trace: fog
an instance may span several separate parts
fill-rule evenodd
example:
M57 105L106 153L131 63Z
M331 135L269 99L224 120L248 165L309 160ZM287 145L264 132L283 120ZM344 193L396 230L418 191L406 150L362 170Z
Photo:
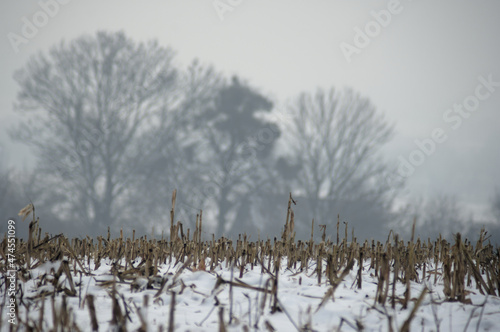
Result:
M500 240L500 76L499 3L485 0L480 6L471 1L372 1L368 3L340 1L197 1L167 2L43 0L36 2L2 2L0 6L1 48L0 106L0 219L18 219L18 236L25 236L29 221L22 222L17 214L24 206L33 202L43 230L53 234L63 232L69 236L104 235L108 229L157 236L169 236L172 193L176 190L175 221L192 230L202 210L205 237L246 233L254 238L280 237L291 201L297 238L308 239L313 218L315 236L321 236L320 225L326 225L326 235L335 238L338 224L359 239L386 239L391 229L409 238L414 220L417 235L450 238L459 231L474 239L484 226L497 244Z

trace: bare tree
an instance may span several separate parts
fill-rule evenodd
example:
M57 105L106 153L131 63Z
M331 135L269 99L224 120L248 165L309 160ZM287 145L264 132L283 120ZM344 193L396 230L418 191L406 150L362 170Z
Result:
M308 204L309 218L315 218L321 223L332 219L342 212L339 208L348 204L361 203L365 210L378 206L388 207L392 201L392 188L383 180L390 170L381 159L379 149L390 140L392 128L381 114L377 113L374 107L369 101L350 90L339 92L333 89L326 91L318 89L315 94L303 93L287 106L291 117L284 125L285 139L288 155L300 168L295 181L295 190L298 196L305 196Z
M168 111L157 125L156 129L143 137L146 142L155 142L158 147L155 154L151 154L144 162L145 166L137 170L136 176L141 182L136 189L141 192L141 200L131 200L128 206L133 206L136 211L142 211L152 219L161 220L168 208L167 203L170 199L173 190L177 189L176 218L182 221L185 225L196 220L196 214L205 207L208 197L202 194L205 174L209 171L210 165L207 159L214 160L206 156L207 145L203 139L203 130L206 123L196 121L205 113L207 108L214 106L216 96L224 84L223 76L216 72L213 67L201 65L198 60L194 60L185 71L180 72L178 76L179 86L175 108ZM207 221L207 216L210 211L205 211L205 221Z
M217 92L200 107L198 112L194 113L192 120L193 132L200 134L194 137L196 141L194 154L198 171L201 176L198 188L198 202L204 202L210 208L216 211L214 231L218 235L228 235L233 233L233 228L238 232L242 232L246 228L251 227L251 220L242 207L251 204L251 198L266 183L267 177L265 163L269 160L272 149L280 134L279 127L261 118L257 114L270 112L273 104L264 96L246 84L239 81L238 77L233 77L231 82L219 86Z
M470 220L468 222L460 205L455 196L438 195L427 200L424 206L417 213L417 233L423 237L427 237L436 238L441 234L443 237L451 240L451 236L456 233L459 232L465 235L469 233L469 229L474 221Z
M149 155L154 153L158 146L140 138L148 133L165 113L176 83L176 71L171 63L174 55L172 49L160 47L156 42L136 44L122 33L110 33L100 32L95 36L85 36L68 43L63 42L50 50L47 55L42 54L32 57L26 67L16 73L15 77L20 87L16 109L27 114L27 119L12 135L21 141L30 145L39 158L38 168L52 184L53 190L63 198L56 208L65 219L85 220L95 225L109 226L116 220L125 218L127 197L135 192L131 189L138 180L133 176Z
M452 235L458 232L465 236L474 237L478 235L480 227L486 224L473 220L472 216L467 218L461 204L455 196L441 194L434 196L428 197L424 199L423 197L413 198L410 203L400 211L398 220L394 221L390 225L395 232L408 237L411 236L413 223L415 222L415 237L436 239L440 235L449 240L453 240Z
M467 225L463 210L461 208L455 196L440 195L428 200L422 213L422 220L418 224L421 231L422 235L429 236L432 238L436 238L440 234L446 238L450 238L452 234L459 232L463 234L468 233Z

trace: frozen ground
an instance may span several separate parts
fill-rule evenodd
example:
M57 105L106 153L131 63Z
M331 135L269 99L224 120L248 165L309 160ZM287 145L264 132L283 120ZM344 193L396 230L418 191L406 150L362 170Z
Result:
M144 276L134 280L125 279L116 283L116 299L128 331L135 331L142 327L149 331L167 330L170 323L172 293L175 293L174 320L175 331L225 331L253 331L354 331L398 331L402 329L424 287L429 289L411 321L410 331L500 331L500 301L499 297L482 295L473 288L468 288L471 304L444 301L442 280L439 276L435 285L433 277L420 283L412 282L410 295L413 300L405 310L399 302L392 309L389 297L385 306L374 303L378 280L368 262L363 263L362 288L358 290L356 278L358 267L354 267L337 288L332 296L324 296L332 288L324 274L319 285L315 263L311 263L307 270L287 269L284 261L280 271L277 288L277 310L273 313L274 298L272 294L273 283L271 275L256 265L252 268L247 264L240 279L240 268L235 268L233 272L222 263L212 272L191 269L181 264L165 264L159 268L161 278L147 280ZM111 261L103 259L100 267L89 276L73 275L74 286L77 292L76 296L65 296L68 319L84 331L91 331L91 320L86 295L93 295L99 331L119 330L112 323L113 311ZM19 307L19 318L26 321L26 316L36 325L39 321L43 303L43 329L47 331L53 327L52 295L54 288L51 275L60 267L61 261L53 263L48 262L31 271L33 277L25 283L18 279L18 287L24 292L23 301L29 308L28 316L24 305ZM63 291L55 295L54 306L60 320L63 304ZM403 298L406 286L398 281L395 290L398 298ZM62 288L71 289L70 281L63 275L58 283ZM2 330L7 332L6 310L2 309ZM92 272L92 261L89 267Z

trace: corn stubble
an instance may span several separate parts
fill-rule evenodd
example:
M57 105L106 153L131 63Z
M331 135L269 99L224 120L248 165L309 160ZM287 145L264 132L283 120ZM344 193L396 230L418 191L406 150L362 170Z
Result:
M24 284L32 279L30 271L47 262L60 262L57 269L52 269L36 281L39 289L36 296L28 298L21 288L16 297L19 306L24 307L26 313L12 330L47 331L45 312L46 298L52 307L51 331L81 331L90 326L80 327L66 303L66 297L80 297L80 308L87 306L91 331L99 331L94 295L88 295L82 300L81 277L92 275L91 265L96 271L104 258L112 262L110 270L111 279L99 281L99 285L107 289L112 305L110 321L116 331L126 331L133 311L141 321L139 331L148 331L148 322L143 318L141 308L131 307L116 290L117 283L129 283L131 291L140 291L147 288L158 290L153 301L157 301L160 294L167 293L171 294L170 310L167 324L159 326L158 331L175 331L175 296L186 287L179 277L184 269L214 272L217 267L232 268L235 276L228 280L218 277L214 291L227 284L230 290L235 286L258 295L260 312L284 312L298 331L310 331L311 322L301 326L296 323L279 301L279 271L285 269L295 269L298 275L305 273L317 275L318 284L327 283L329 287L323 298L318 301L317 311L329 301L342 301L335 298L335 291L351 271L356 277L355 283L358 290L363 287L361 277L368 264L374 275L377 285L373 306L378 311L387 306L407 308L411 301L415 304L400 329L407 332L414 316L425 295L430 292L426 286L420 294L411 295L410 282L425 283L429 286L443 280L445 301L471 303L465 286L474 287L483 295L500 295L500 267L499 250L487 242L486 232L482 230L475 245L457 233L453 244L440 237L434 240L412 239L406 243L392 232L385 243L370 241L359 242L353 237L349 243L347 222L342 239L339 234L341 221L337 219L336 242L328 239L326 225L320 225L321 242L314 242L314 220L312 221L311 238L307 241L295 240L293 206L295 202L290 195L281 239L250 241L246 235L240 235L236 241L224 237L202 240L202 212L198 213L194 232L184 230L181 222L174 223L176 194L174 190L170 215L170 239L124 238L122 231L119 238L112 238L108 229L107 237L69 239L62 234L41 237L42 232L31 203L19 213L24 219L33 212L33 220L30 224L28 242L16 238L17 278ZM268 278L263 287L255 287L240 281L245 271L258 266ZM7 269L7 239L6 234L0 244L0 270L4 276ZM158 267L170 261L178 268L177 272L168 276L160 275ZM226 331L229 321L225 320L224 307L218 309L219 331ZM346 324L357 330L363 330L362 322L351 323L342 318L340 326ZM397 283L407 286L404 296L399 298L394 291ZM34 319L29 314L33 307L38 307L39 319ZM267 330L275 329L268 320L261 325ZM55 297L62 297L62 305L55 306ZM143 307L147 308L149 300L145 295ZM6 285L6 278L2 278L2 293ZM391 319L388 315L390 330L392 330ZM64 275L65 282L59 282ZM250 330L245 324L243 330Z

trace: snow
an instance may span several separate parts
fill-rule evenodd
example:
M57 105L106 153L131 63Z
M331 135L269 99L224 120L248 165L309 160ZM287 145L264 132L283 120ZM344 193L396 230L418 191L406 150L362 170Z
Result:
M324 275L319 285L314 261L307 269L287 269L285 260L279 273L278 286L278 304L281 309L272 314L272 296L256 289L272 289L272 277L258 266L247 265L240 279L240 268L232 269L223 262L212 272L182 268L182 264L167 263L159 266L159 276L155 280L140 276L133 280L117 280L116 288L122 312L129 311L128 331L136 330L141 326L138 311L144 316L148 331L158 331L161 325L166 331L169 324L170 302L175 291L175 331L219 331L219 310L223 309L223 317L229 331L258 330L267 332L271 327L278 331L335 331L341 326L340 331L388 331L391 323L394 331L398 331L409 316L415 301L411 301L406 310L398 302L393 309L389 299L385 305L376 304L375 297L378 280L368 261L363 262L362 289L357 289L356 274L358 267L354 267L321 308L320 303L331 286ZM420 283L411 282L411 299L417 299L425 286L429 289L411 322L411 331L500 331L500 297L479 294L473 284L467 288L471 304L445 301L442 279L438 278L435 285L433 277ZM93 294L99 331L111 331L112 305L111 297L112 289L111 261L103 258L100 268L94 271L92 261L88 267L93 272L89 276L74 274L73 279L78 295L66 297L66 304L80 329L90 332L91 324L88 306L85 302L86 295ZM24 302L31 302L29 318L38 323L41 308L42 294L51 294L54 290L51 279L44 275L59 268L59 263L44 264L31 271L32 279L20 284L24 293ZM46 295L44 299L44 331L52 328L52 310L50 296ZM398 281L395 293L402 299L407 286ZM55 299L56 311L62 304L63 292L58 292ZM19 317L26 317L25 306L19 306ZM64 276L57 281L69 288L68 282ZM8 328L7 320L2 319L2 328ZM234 317L229 325L230 311ZM144 305L146 295L148 304ZM233 280L233 287L228 283ZM163 282L164 288L159 292Z

